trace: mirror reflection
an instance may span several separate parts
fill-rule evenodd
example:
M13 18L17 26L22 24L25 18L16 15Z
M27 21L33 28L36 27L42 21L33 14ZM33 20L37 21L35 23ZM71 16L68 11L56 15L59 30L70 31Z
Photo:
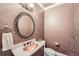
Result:
M24 12L20 14L16 17L16 22L14 23L18 25L15 25L16 31L22 38L26 38L31 36L33 34L35 25L34 26L34 21L31 15L25 12Z

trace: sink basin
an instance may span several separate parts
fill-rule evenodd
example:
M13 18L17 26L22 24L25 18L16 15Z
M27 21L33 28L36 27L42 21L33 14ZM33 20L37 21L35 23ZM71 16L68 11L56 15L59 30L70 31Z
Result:
M45 46L45 41L41 41L41 42L36 41L35 43L28 46L24 46L23 43L27 43L25 42L16 44L11 51L12 51L13 55L18 56L30 56L34 54L34 53L40 49L40 46L41 48L44 44Z
M23 48L23 51L31 51L38 47L38 44L32 44L28 46Z

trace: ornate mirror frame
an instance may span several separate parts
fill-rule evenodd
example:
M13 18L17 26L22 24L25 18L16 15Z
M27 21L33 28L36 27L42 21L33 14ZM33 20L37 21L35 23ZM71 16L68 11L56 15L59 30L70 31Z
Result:
M33 35L31 34L33 34L35 29L35 25L33 17L31 16L32 15L26 12L22 12L20 13L18 14L20 15L17 15L14 21L14 25L13 23L14 27L14 29L17 35L20 37L26 39L24 38L29 38L29 37ZM25 15L30 17L32 21L33 25L33 29L29 36L24 36L20 33L18 25L19 21L22 16L26 16Z

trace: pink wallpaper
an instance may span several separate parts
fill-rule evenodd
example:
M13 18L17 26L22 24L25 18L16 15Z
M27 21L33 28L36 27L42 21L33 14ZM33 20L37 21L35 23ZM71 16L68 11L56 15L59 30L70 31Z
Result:
M35 25L35 30L32 36L28 38L25 39L21 38L18 36L17 35L14 30L14 28L13 24L16 17L19 13L24 12L29 12L16 3L0 3L0 27L5 25L6 24L10 25L9 26L12 30L13 37L14 43L15 44L25 41L29 39L35 38L38 39L43 39L44 37L44 13L42 9L37 5L35 5L32 13L29 13L32 15L34 19ZM8 51L9 52L5 52L3 53L1 49L2 49L2 36L0 31L0 55L10 55L12 54Z
M63 53L69 55L79 55L79 46L78 48L79 44L79 32L78 34L79 30L79 4L64 4L59 6L46 10L44 14L45 19L44 22L45 26L44 27L44 39L45 39L48 46L49 47L55 50ZM55 46L55 42L59 43L61 45L59 47Z

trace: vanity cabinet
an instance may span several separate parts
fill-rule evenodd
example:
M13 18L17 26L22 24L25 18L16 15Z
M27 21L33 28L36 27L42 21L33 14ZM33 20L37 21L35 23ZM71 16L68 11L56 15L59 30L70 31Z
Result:
M0 52L0 56L13 56L12 52L11 51L11 50L4 51L4 53L1 49Z
M39 49L33 54L31 55L34 56L44 56L44 46L41 46L43 47L39 47L41 48Z

